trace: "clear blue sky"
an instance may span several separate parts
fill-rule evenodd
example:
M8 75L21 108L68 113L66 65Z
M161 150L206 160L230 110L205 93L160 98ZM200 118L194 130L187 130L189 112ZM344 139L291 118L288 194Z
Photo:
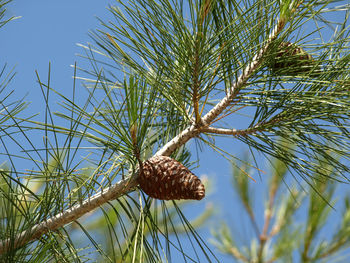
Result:
M31 109L33 113L43 112L44 103L36 80L35 69L43 79L47 79L48 65L51 61L52 87L64 94L71 95L73 70L71 66L76 61L80 64L81 59L76 56L77 53L83 53L82 49L75 44L91 42L87 31L95 29L99 26L96 16L106 20L110 17L106 8L109 3L114 5L114 1L96 0L31 0L16 0L8 6L8 15L22 17L11 22L0 30L0 66L7 62L9 68L15 67L17 74L9 89L15 89L17 98L27 94L27 100L32 101ZM198 175L206 174L214 183L214 192L200 204L201 209L211 203L219 204L217 211L227 219L232 219L231 225L235 224L237 229L242 224L241 209L234 201L235 196L230 185L231 179L231 168L229 163L223 158L211 150L206 149L200 156L200 167L194 171ZM234 141L225 140L224 144L232 144L232 153L239 154L246 150L243 145ZM210 238L209 231L205 230L202 232L204 240ZM242 227L242 234L249 231L248 224ZM218 257L224 262L230 262L227 257ZM257 185L262 182L258 179L256 184L258 189L264 187ZM188 212L190 218L196 215L192 212ZM213 227L215 222L205 228Z

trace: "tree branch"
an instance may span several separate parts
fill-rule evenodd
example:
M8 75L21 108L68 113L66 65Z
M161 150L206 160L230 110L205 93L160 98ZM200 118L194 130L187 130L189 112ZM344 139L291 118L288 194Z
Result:
M254 128L256 127L241 130L233 129L220 128L212 127L206 127L202 129L201 128L201 132L206 133L211 133L225 135L231 135L236 137L239 136L246 136L252 134L253 134L256 132L258 127Z
M64 225L74 221L82 216L98 207L107 202L115 199L125 194L130 191L137 186L137 176L134 175L126 179L120 181L114 185L105 189L86 199L82 202L42 222L35 225L31 228L22 232L16 236L14 240L9 238L0 242L0 255L6 252L10 249L15 249L24 245L29 242L40 238L41 236L49 231L53 231Z
M226 96L207 113L202 119L205 126L208 127L214 119L220 115L228 106L244 86L248 80L251 75L258 69L263 59L263 57L266 53L272 41L275 40L283 28L285 24L284 20L279 20L273 31L271 32L267 41L264 47L253 57L252 61L243 71L243 72L229 90Z
M283 119L279 117L275 117L267 121L263 121L253 126L246 129L231 129L223 128L211 127L207 127L201 128L201 132L205 133L209 133L227 135L231 135L235 137L242 136L247 136L253 134L255 134L260 131L260 132L264 131L264 126L274 124L279 122Z
M0 254L6 253L10 249L15 249L20 247L31 241L39 238L44 234L50 231L54 231L66 224L76 220L85 214L93 210L107 202L115 199L127 193L137 186L138 172L128 178L120 181L114 185L92 196L61 213L33 226L33 227L20 233L13 239L8 239L0 241ZM244 70L235 83L229 90L226 96L216 105L201 119L201 123L193 124L184 130L160 149L155 155L161 155L168 156L176 149L194 137L198 136L203 131L200 129L206 129L214 119L220 115L231 102L254 72L258 69L267 50L272 41L275 39L284 26L284 22L280 20L270 35L264 47L253 57L252 61Z

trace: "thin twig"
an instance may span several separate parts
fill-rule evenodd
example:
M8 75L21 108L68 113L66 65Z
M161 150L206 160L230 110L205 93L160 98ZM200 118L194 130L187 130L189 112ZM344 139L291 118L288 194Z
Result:
M243 202L247 212L248 212L249 217L253 226L255 233L258 239L260 236L260 232L256 218L252 208L247 203Z
M273 213L272 212L275 201L278 185L274 181L270 187L268 203L265 212L264 224L263 228L262 233L260 236L260 241L258 253L258 258L259 262L263 262L263 251L266 243L269 238L271 237L268 232L269 228L272 218Z
M208 133L218 134L236 136L234 137L242 136L244 137L250 135L255 134L260 131L264 131L264 126L274 124L279 122L283 119L279 117L275 117L268 121L264 121L257 124L252 127L245 129L231 129L223 128L209 127L205 127L201 129L201 132Z

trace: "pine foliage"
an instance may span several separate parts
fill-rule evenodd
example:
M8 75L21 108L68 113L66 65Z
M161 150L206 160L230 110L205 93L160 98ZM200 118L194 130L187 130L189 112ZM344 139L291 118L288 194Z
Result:
M108 9L114 20L106 22L100 19L101 27L90 34L95 44L81 45L90 66L85 68L74 65L74 79L72 95L62 94L51 87L51 70L49 66L47 80L42 79L42 73L36 73L44 104L42 116L33 116L24 109L28 106L23 100L11 100L12 94L5 89L14 75L4 67L0 74L1 111L0 120L0 153L7 161L1 165L0 192L1 213L0 242L1 260L9 262L78 262L96 260L107 262L170 262L174 253L180 254L184 262L219 261L193 226L200 226L209 215L204 213L191 222L183 215L183 207L192 203L158 201L146 195L138 186L140 165L154 156L170 156L189 169L194 168L187 142L194 138L202 150L210 147L230 160L233 154L215 144L216 138L224 136L229 141L243 142L250 148L253 159L259 155L275 159L287 166L296 180L305 181L315 192L315 197L322 196L328 201L328 194L315 180L348 182L350 149L349 116L349 50L348 5L338 6L332 1L302 0L265 1L261 0L227 1L217 0L134 0L124 1L118 0ZM285 71L279 74L271 66L279 56L281 43L289 42L313 58L306 71ZM11 20L4 17L7 1L0 1L0 27ZM98 223L103 225L104 237L98 236L88 227ZM341 22L331 22L330 13L345 14ZM246 125L240 125L240 114L250 116ZM31 140L31 136L43 137L42 144L37 145ZM57 98L60 102L58 111L54 112L52 104ZM245 204L249 204L250 196L246 192L242 198ZM78 243L76 235L84 235L86 242ZM286 60L294 66L300 56ZM330 31L334 34L325 40L324 34ZM247 168L260 165L247 164ZM85 87L78 90L78 83ZM339 234L335 239L344 240ZM307 238L312 239L312 232Z
M339 188L336 182L330 179L332 174L327 177L314 173L312 185L289 185L286 192L287 185L282 182L288 179L288 167L280 161L274 159L271 163L271 171L265 180L264 188L259 190L255 187L262 188L246 178L241 172L247 167L233 166L232 181L238 197L240 215L220 223L214 230L212 243L218 248L220 252L229 255L237 262L281 262L285 263L300 262L304 263L313 262L345 262L350 255L350 219L349 198L346 193L340 197L337 193ZM330 173L336 172L329 167ZM249 173L253 177L253 170Z

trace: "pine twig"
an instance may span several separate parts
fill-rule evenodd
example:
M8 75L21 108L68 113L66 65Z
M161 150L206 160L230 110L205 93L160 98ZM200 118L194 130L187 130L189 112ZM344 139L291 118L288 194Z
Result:
M263 262L263 253L266 243L271 236L268 232L269 232L269 229L273 214L273 209L276 197L278 187L277 186L274 182L270 189L268 203L265 213L264 225L263 228L262 233L260 236L260 242L258 252L258 260L262 262Z
M243 137L253 134L255 134L260 131L264 131L264 126L269 125L271 125L279 122L283 119L282 118L276 117L268 121L265 121L258 123L252 127L250 127L246 129L230 129L222 128L210 127L206 127L201 129L201 132L212 133L214 134L231 135L236 137L241 136L245 136Z

